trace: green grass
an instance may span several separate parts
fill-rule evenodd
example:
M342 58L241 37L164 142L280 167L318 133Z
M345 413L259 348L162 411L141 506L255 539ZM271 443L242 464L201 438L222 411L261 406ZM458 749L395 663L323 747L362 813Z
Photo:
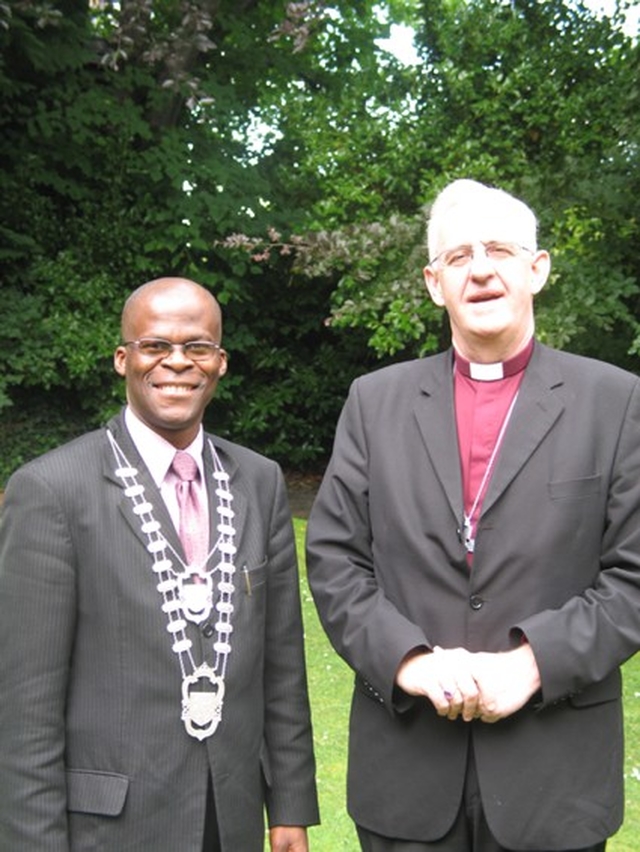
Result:
M312 852L356 852L359 848L353 827L345 808L347 729L352 686L352 673L332 649L321 628L307 584L304 560L304 538L306 522L296 518L294 522L301 570L301 583L310 697L313 717L318 786L322 824L310 829L310 844ZM626 751L625 775L626 785L626 813L624 826L608 844L607 852L638 852L640 848L640 655L636 655L624 668L625 685Z

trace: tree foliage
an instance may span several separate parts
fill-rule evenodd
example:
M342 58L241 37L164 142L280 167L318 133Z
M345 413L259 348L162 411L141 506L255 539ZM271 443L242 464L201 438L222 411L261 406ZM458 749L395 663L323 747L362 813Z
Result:
M279 223L295 228L302 220L300 190L290 179L287 145L274 150L266 123L271 105L260 106L261 93L306 72L306 47L322 24L318 4L219 0L129 0L123 3L21 0L0 8L0 89L3 98L0 187L3 300L0 306L0 353L7 368L0 378L0 400L5 428L15 435L15 424L42 423L33 411L38 396L54 418L58 399L67 412L70 398L81 411L77 428L98 424L122 401L122 389L111 368L111 354L118 339L118 316L126 295L146 280L171 273L195 278L216 293L225 313L225 344L231 353L231 368L212 413L217 430L273 453L290 465L303 465L321 454L330 438L336 405L331 392L331 376L352 376L356 359L332 360L330 351L336 335L324 325L330 291L328 282L309 290L293 279L286 262L271 270L215 247L221 235ZM9 454L9 469L24 458ZM340 352L351 352L354 343L346 341ZM297 301L302 311L289 310Z
M193 277L215 292L223 307L230 368L210 413L215 430L276 456L287 466L303 466L324 457L349 380L382 360L435 351L447 343L447 323L424 295L424 217L436 192L455 176L472 177L510 189L530 202L541 219L541 238L554 257L553 279L538 300L538 334L552 343L635 368L640 347L638 324L639 136L639 42L623 32L621 15L603 18L573 0L308 0L301 2L242 0L14 0L0 6L0 154L0 251L3 297L0 307L0 400L6 444L21 436L20 451L5 451L5 474L22 457L46 444L40 433L51 424L51 443L59 439L63 421L81 429L99 422L122 402L122 389L110 366L122 301L139 283L167 273ZM381 46L392 22L413 26L420 61L404 64Z
M345 142L338 156L325 157L321 196L313 211L318 223L331 231L306 235L298 268L312 276L332 265L341 272L333 296L333 321L336 326L367 329L371 346L381 355L426 353L443 346L442 317L425 298L420 271L427 259L423 223L429 204L439 189L455 177L471 177L509 189L529 201L540 217L542 242L553 251L554 269L550 284L538 300L538 334L549 343L636 367L639 347L638 306L639 168L639 42L622 31L622 5L617 18L598 17L582 4L551 0L425 0L413 9L421 62L404 68L391 61L368 74L365 100L357 84L347 82L334 114L348 117L340 127ZM321 113L307 130L306 145L317 148L308 161L314 166L328 145ZM367 121L354 104L366 104Z

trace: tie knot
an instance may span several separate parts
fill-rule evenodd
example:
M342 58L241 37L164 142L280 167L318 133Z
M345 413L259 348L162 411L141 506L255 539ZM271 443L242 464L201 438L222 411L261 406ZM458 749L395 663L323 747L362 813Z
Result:
M192 481L198 478L198 467L196 462L190 454L184 451L177 451L175 455L171 466L176 475L183 481Z

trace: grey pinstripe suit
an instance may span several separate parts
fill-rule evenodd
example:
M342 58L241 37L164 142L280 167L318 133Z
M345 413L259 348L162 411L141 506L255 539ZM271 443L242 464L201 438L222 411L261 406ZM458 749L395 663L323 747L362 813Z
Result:
M1 852L100 850L104 852L200 852L208 773L212 775L223 851L252 852L263 849L263 801L271 824L310 825L317 821L314 768L305 678L295 550L283 479L277 464L225 440L213 439L230 481L236 515L237 566L245 568L250 583L237 583L231 655L229 659L223 718L214 736L202 743L188 736L180 720L181 677L139 525L114 473L114 460L104 429L89 434L22 467L8 483L0 529L0 843ZM128 457L137 467L167 537L177 549L180 544L159 494L133 446L120 415L109 426ZM211 660L211 641L190 625L196 656Z

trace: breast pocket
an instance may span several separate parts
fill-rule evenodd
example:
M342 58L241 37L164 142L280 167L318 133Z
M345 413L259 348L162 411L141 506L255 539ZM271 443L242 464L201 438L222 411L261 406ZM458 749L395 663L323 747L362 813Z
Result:
M601 481L602 477L598 474L593 476L569 480L552 481L548 484L549 494L552 500L557 501L584 500L600 493Z
M249 597L260 592L266 581L268 560L266 556L261 562L255 565L247 564L242 565L239 572L238 585L239 590Z

